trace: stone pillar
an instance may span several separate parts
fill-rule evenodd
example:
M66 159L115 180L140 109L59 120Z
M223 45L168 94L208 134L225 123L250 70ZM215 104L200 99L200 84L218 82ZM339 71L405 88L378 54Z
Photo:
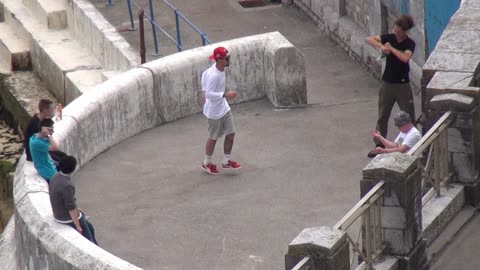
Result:
M381 228L384 241L385 250L384 255L399 258L399 270L420 270L426 268L427 264L426 249L426 241L421 238L422 232L422 204L421 181L421 169L418 165L417 158L412 156L400 153L380 154L372 160L363 170L363 178L361 181L361 194L362 198L366 193L382 179L385 183L382 190L384 190L383 197L380 202L381 206Z
M350 270L349 259L349 245L345 232L325 226L320 227L310 228L305 229L289 244L288 252L285 257L285 269L290 270L307 255L313 259L313 268L310 270Z
M429 126L432 126L445 112L450 111L453 113L453 120L448 130L448 149L454 176L453 181L465 186L466 201L470 204L477 205L480 203L480 186L479 182L480 160L480 111L476 105L475 98L465 95L457 93L435 95L428 103L429 112L428 117Z

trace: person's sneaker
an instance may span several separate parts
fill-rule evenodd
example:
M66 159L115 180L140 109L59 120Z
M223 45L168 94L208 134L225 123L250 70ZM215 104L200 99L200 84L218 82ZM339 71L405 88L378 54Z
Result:
M202 163L202 166L203 170L210 174L214 175L218 175L219 173L219 172L216 167L217 166L211 163L207 164L206 165Z
M227 164L223 164L222 162L222 167L225 169L240 169L241 167L242 166L238 163L234 161L230 160L229 161Z

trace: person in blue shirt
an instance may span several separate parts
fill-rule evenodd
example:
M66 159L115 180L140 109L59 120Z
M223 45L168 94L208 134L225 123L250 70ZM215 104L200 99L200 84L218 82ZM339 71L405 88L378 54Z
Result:
M41 176L49 182L52 177L57 173L57 170L52 159L49 154L49 151L59 151L59 148L52 136L53 130L54 121L49 118L44 118L40 123L40 132L36 133L31 137L29 142L30 150L34 166L39 174Z

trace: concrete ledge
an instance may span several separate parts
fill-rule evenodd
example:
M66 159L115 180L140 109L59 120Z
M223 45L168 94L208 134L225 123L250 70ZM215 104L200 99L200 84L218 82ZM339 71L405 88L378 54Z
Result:
M74 35L81 37L84 44L101 63L105 70L119 70L126 71L140 64L140 58L122 36L117 33L115 28L103 17L89 1L85 0L72 0L67 2L67 13L68 23Z
M11 70L27 70L31 68L30 53L30 47L27 41L17 36L11 27L5 23L0 23L0 58L2 59L10 66Z
M465 204L465 200L464 187L460 185L452 185L441 189L441 196L432 198L423 208L422 213L423 221L422 219L423 236L427 241L427 245L430 245L443 230L453 218L461 209Z
M146 64L117 76L85 93L64 108L63 120L56 124L54 136L63 151L78 158L80 167L110 147L144 130L200 112L202 108L199 101L202 94L200 79L202 72L213 63L207 59L215 47L221 45L227 47L231 53L231 65L227 74L227 89L238 89L239 95L235 102L242 102L265 97L267 90L281 102L288 101L291 106L303 105L306 101L305 68L299 67L294 69L278 66L293 63L300 65L304 64L303 55L296 53L295 48L277 32L242 38L178 53ZM24 155L18 164L15 179L14 193L17 255L21 269L92 269L92 264L97 269L139 269L97 247L85 239L71 228L55 223L51 211L46 182L38 176L31 162L26 162ZM287 58L280 61L273 61L266 64L267 55L274 55L283 50L289 53L279 55ZM292 92L298 99L289 98L288 90ZM277 72L273 78L266 76L271 72ZM278 95L276 87L281 87ZM270 84L266 87L267 78Z

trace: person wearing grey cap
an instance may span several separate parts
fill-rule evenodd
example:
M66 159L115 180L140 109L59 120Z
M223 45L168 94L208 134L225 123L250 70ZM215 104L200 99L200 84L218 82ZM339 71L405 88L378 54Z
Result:
M400 131L400 133L394 141L395 142L390 141L383 137L379 131L375 130L371 131L372 136L383 144L386 148L378 147L373 148L370 152L372 157L378 154L387 153L397 152L404 153L410 149L421 139L421 135L419 131L414 126L411 121L410 115L404 111L400 111L394 115L394 123Z

